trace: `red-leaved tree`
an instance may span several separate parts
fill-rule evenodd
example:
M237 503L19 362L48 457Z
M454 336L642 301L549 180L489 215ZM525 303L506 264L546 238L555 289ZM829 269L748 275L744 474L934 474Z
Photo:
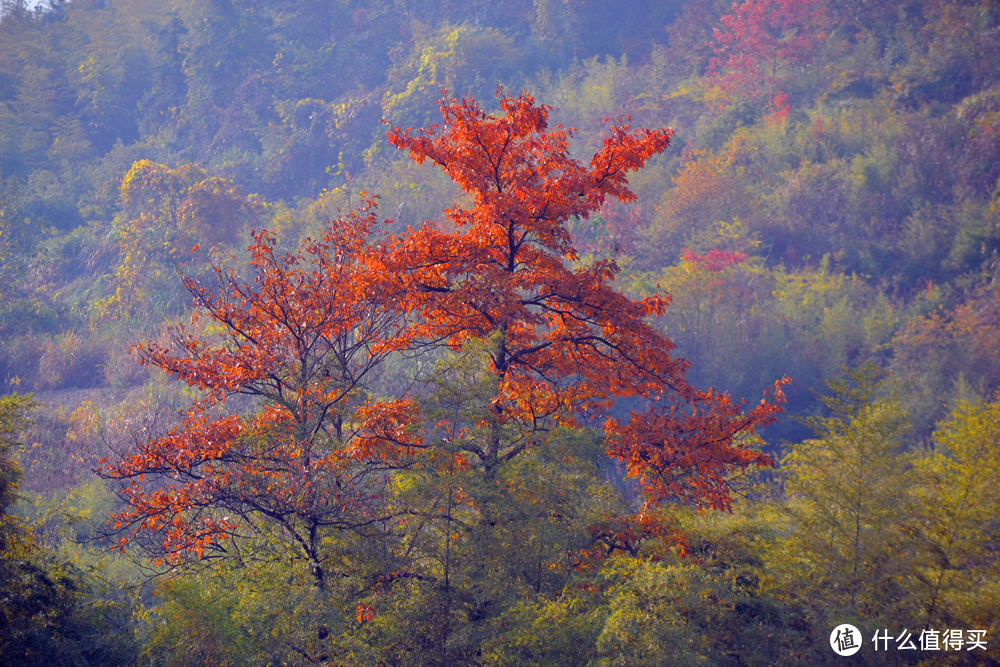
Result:
M586 218L610 198L628 202L636 198L628 186L628 175L667 147L673 130L632 129L625 120L611 124L602 147L586 166L568 157L569 130L548 127L548 108L525 95L499 98L501 114L489 115L472 99L441 101L442 125L419 131L393 129L388 139L419 163L430 160L471 196L471 205L445 211L454 230L443 230L430 223L389 240L384 265L378 267L387 290L418 318L416 337L458 346L471 337L489 341L491 370L496 382L484 442L469 448L488 476L527 447L540 446L554 425L576 426L596 420L603 424L608 455L625 463L629 474L639 479L649 502L680 501L699 506L725 509L731 503L726 477L735 470L771 462L740 438L774 419L781 399L781 383L776 383L772 397L747 411L724 394L691 386L685 378L687 362L672 355L674 344L645 320L662 312L670 297L663 295L635 301L611 288L619 268L612 259L581 266L567 224L574 218ZM624 421L609 417L609 410L622 398L637 398L647 405ZM525 436L506 442L501 433L512 423Z
M709 64L709 77L728 99L773 100L774 110L781 114L788 99L782 93L780 84L799 67L803 67L810 62L824 35L825 8L822 0L745 0L733 4L732 12L721 18L722 27L715 30L715 56Z
M667 501L721 509L730 506L729 473L772 461L749 445L745 436L776 418L782 398L779 381L770 396L748 410L719 391L695 389L686 379L687 362L673 355L673 343L645 320L667 307L668 295L634 300L612 289L618 267L611 259L580 265L567 224L596 212L606 200L633 201L627 175L667 148L672 130L633 129L624 121L611 124L603 145L586 166L568 156L569 130L548 127L549 109L524 95L499 97L500 114L488 115L473 99L441 101L444 124L420 132L392 129L388 139L418 162L434 162L468 194L471 204L447 209L450 230L430 224L373 243L375 219L371 207L333 222L322 239L306 243L297 254L280 255L270 234L259 232L250 250L254 275L250 282L219 268L213 288L187 282L212 336L175 332L173 347L141 345L143 359L204 392L173 432L146 440L107 467L106 474L121 481L126 508L115 518L121 546L138 540L167 560L229 554L241 535L278 532L305 557L320 590L327 578L324 540L337 531L410 545L402 534L441 514L434 508L408 524L409 511L389 501L395 471L441 467L477 470L486 485L497 482L505 466L530 449L546 447L560 427L601 427L607 453L641 482L646 508ZM416 354L442 344L458 349L467 343L486 351L489 387L485 410L464 433L459 452L434 452L440 427L405 394L378 398L370 381L394 351ZM641 511L631 520L595 527L592 535L610 550L633 550L642 536L657 532L649 513ZM378 579L379 586L403 577L437 577L418 564L408 569L404 550ZM636 408L627 418L610 416L624 398Z
M233 537L277 530L305 556L320 589L325 581L320 541L327 530L358 530L385 520L378 497L385 484L385 471L407 441L403 428L415 411L407 399L377 400L370 391L372 377L406 333L400 313L378 293L362 263L375 219L370 202L363 210L332 221L322 239L305 243L298 254L280 254L270 233L258 231L249 249L254 275L249 283L230 270L216 269L216 285L210 288L190 279L186 282L201 315L218 334L198 336L177 328L171 349L151 342L138 347L144 363L156 366L204 393L175 428L166 435L138 442L134 450L106 466L105 475L122 481L121 495L128 505L113 521L120 547L139 540L160 560L172 564L193 553L197 558L228 555ZM252 399L252 409L240 415L225 411L227 401L238 402L242 396Z

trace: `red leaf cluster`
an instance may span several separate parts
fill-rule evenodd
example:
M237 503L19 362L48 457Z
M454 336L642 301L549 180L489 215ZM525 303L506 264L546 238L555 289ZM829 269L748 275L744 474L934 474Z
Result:
M754 100L771 98L782 94L778 87L788 74L788 67L803 66L809 63L824 36L825 10L823 0L745 0L733 5L732 12L721 18L722 27L714 31L716 56L710 61L708 75L717 87L729 97ZM788 107L786 97L779 101L775 98L775 108L779 113Z
M722 249L714 248L703 255L699 255L688 249L682 250L682 259L683 261L697 266L702 269L712 272L719 272L731 265L739 264L746 260L746 255L741 252L734 252Z

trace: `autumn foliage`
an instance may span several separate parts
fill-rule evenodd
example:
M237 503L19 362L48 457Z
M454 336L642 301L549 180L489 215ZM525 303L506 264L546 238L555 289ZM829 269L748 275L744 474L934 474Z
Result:
M281 255L268 232L257 232L249 250L255 274L252 283L244 282L231 270L216 269L217 285L211 289L190 279L187 284L201 313L220 334L207 340L182 330L175 330L173 351L151 342L138 347L144 361L203 391L203 398L192 405L181 424L163 437L150 439L107 469L109 476L126 481L122 493L130 508L117 518L121 545L144 534L161 534L161 543L152 543L167 561L186 554L225 553L224 541L263 519L282 527L312 560L318 564L318 532L330 526L347 528L372 522L377 484L371 483L377 467L393 459L396 445L406 444L400 428L413 410L405 399L377 401L364 391L369 379L405 332L398 312L375 291L361 262L375 215L366 209L333 222L322 239L305 243L298 254ZM219 414L227 402L240 397L251 397L259 408L248 416Z
M773 418L775 405L766 401L746 414L725 395L694 389L685 379L686 362L671 355L673 344L644 320L663 311L670 299L665 295L634 301L610 287L618 268L613 260L600 260L588 266L572 266L578 255L565 227L572 217L586 218L610 198L633 201L626 176L668 146L671 130L633 130L625 121L612 124L603 146L586 167L567 156L568 130L548 127L548 109L525 96L500 98L503 115L491 118L473 100L450 100L441 104L445 125L416 133L394 130L388 138L419 162L431 160L472 196L472 208L452 207L446 212L456 231L447 232L428 225L391 241L391 263L383 273L397 277L392 286L421 317L420 334L457 345L470 336L494 340L492 363L499 387L492 407L498 425L511 421L538 426L547 420L572 426L596 417L604 423L610 455L625 462L630 474L640 479L651 501L678 499L719 508L729 505L724 479L729 469L768 462L765 456L735 443L734 438ZM627 423L601 417L621 397L640 397L650 404L645 412L632 414ZM501 455L498 442L490 442L484 458L489 466Z
M151 439L108 468L108 474L123 480L127 509L117 517L122 544L156 534L166 556L224 552L226 540L268 523L287 532L314 564L317 582L323 586L319 536L325 530L353 530L391 520L381 493L394 472L431 453L433 424L408 394L377 398L370 383L391 354L404 351L408 356L478 341L487 353L491 392L485 416L476 425L482 437L468 440L457 460L493 481L504 466L529 449L543 447L558 428L602 428L606 452L641 483L646 509L667 501L723 509L731 504L727 476L733 471L772 462L751 446L749 435L780 412L782 382L750 410L721 392L697 389L686 380L687 362L673 354L674 344L646 320L668 307L667 294L634 300L611 287L619 268L612 259L581 263L567 224L595 213L607 200L633 201L627 176L668 147L672 130L632 129L626 119L610 123L603 146L585 166L567 155L571 130L548 126L548 109L527 95L499 97L500 113L491 116L473 99L441 101L442 124L421 131L391 129L388 140L420 163L431 161L468 194L468 204L446 209L447 227L430 223L379 239L371 206L333 222L322 240L306 243L297 254L279 256L272 236L260 231L250 249L255 274L251 283L219 268L215 287L188 282L200 313L219 334L212 338L177 332L173 348L141 345L143 359L204 392L180 425L164 437ZM229 415L225 409L234 396L251 398L252 412ZM625 417L621 400L628 399L633 410ZM626 523L645 526L648 517Z
M715 57L710 61L709 77L727 99L773 99L773 108L780 114L785 107L787 96L779 89L795 67L803 67L811 61L824 35L825 8L821 0L747 0L733 4L732 13L721 17L722 28L715 28Z

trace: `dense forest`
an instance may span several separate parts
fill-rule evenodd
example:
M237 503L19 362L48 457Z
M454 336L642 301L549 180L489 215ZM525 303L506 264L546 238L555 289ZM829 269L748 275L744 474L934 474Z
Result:
M112 664L825 664L855 646L863 664L1000 664L1000 3L995 0L749 0L577 1L275 0L1 0L0 38L0 664Z

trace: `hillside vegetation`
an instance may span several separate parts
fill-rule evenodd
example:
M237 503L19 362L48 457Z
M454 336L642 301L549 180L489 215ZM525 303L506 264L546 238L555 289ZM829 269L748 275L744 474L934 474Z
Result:
M0 662L20 664L750 664L830 660L830 631L843 622L861 628L865 659L1000 664L1000 5L993 0L782 0L638 2L480 1L49 0L35 10L22 0L3 0L0 10L0 580Z

